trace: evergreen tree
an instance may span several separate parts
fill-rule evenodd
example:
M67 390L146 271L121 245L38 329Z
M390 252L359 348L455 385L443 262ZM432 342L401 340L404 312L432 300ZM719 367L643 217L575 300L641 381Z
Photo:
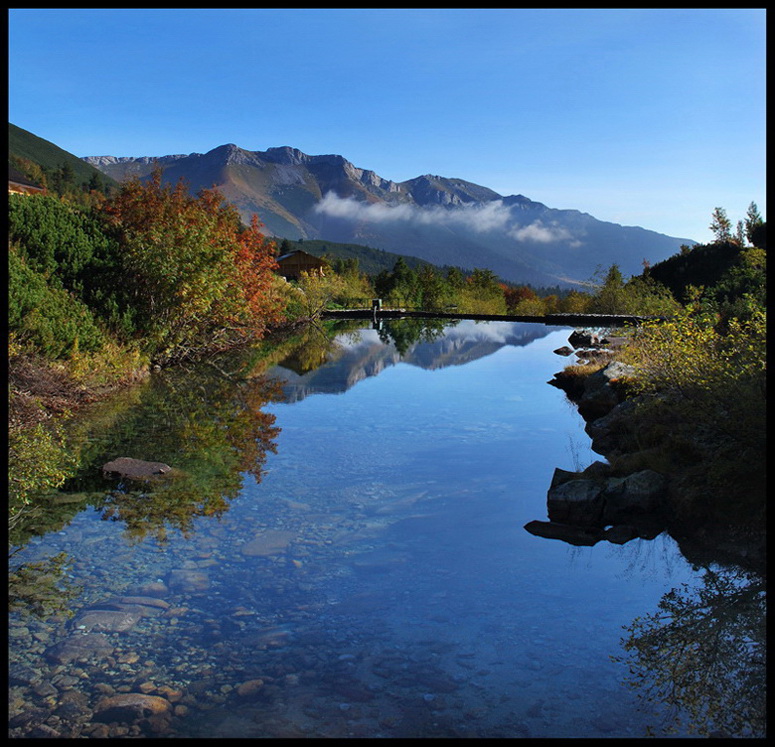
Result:
M725 209L717 206L712 213L712 220L709 228L714 235L716 242L723 242L732 240L732 224L726 213Z
M762 226L764 222L758 210L756 203L752 201L748 208L744 224L745 228L745 235L750 245L755 246L757 245L754 239L758 228Z

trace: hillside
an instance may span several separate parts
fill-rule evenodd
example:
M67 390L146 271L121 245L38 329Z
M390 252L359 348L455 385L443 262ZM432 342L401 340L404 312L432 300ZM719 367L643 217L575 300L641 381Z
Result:
M627 276L640 273L644 259L653 264L673 255L682 244L693 245L692 239L671 237L639 227L630 227L602 221L580 211L554 209L521 195L502 196L488 188L460 179L428 174L397 183L354 165L340 155L309 155L290 147L269 148L265 151L250 151L228 143L203 154L135 158L107 156L85 157L85 161L120 181L131 176L146 178L157 165L162 167L165 181L185 180L192 192L215 185L237 207L245 220L255 212L271 235L291 239L313 239L365 245L395 253L414 256L438 266L486 267L508 281L538 285L574 284L586 282L599 270L616 262Z
M99 174L104 185L117 187L118 183L110 176L104 174L89 163L50 142L31 133L9 122L9 158L20 158L31 161L47 171L58 169L64 164L69 165L72 170L75 182L79 184L88 182L95 174Z

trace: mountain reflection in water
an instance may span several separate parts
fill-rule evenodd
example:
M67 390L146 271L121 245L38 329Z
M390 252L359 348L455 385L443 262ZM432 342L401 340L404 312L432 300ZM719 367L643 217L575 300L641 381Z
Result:
M464 321L453 323L439 321L434 325L425 320L407 319L379 322L371 328L362 328L336 337L322 355L311 365L303 347L292 354L269 372L270 376L280 381L287 401L292 402L301 400L313 393L341 394L362 380L379 374L388 367L403 363L429 370L450 366L460 366L490 355L505 346L524 346L547 335L556 328L538 324L503 322L482 322Z

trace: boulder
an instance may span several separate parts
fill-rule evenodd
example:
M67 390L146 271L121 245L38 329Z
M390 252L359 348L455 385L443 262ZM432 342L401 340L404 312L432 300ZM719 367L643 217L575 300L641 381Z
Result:
M633 431L631 418L637 403L637 397L618 402L608 413L597 419L588 421L585 426L585 430L592 440L591 448L599 454L628 453L638 449L637 437Z
M568 481L579 479L583 477L583 473L566 470L559 468L555 468L550 486L550 491L565 483L570 482Z
M568 342L575 348L581 348L596 347L604 344L605 340L596 332L585 329L575 329L568 338Z
M662 509L667 488L667 480L663 475L647 468L623 478L611 478L602 494L602 500L604 504L603 519L606 524L615 524L639 516L654 514Z
M127 457L120 457L103 465L103 472L107 477L118 476L123 478L141 481L156 480L170 473L172 468L161 462L145 461Z
M581 473L577 473L579 477L602 480L609 477L612 469L609 463L596 460L586 467Z
M622 381L634 376L635 370L632 366L614 360L603 368L591 374L585 378L583 392L578 402L578 411L585 421L595 420L607 414L621 401L620 390Z
M667 488L667 479L662 475L650 469L641 470L625 477L610 477L610 466L602 462L595 462L582 472L574 472L556 468L547 495L547 511L550 522L573 525L579 527L602 527L621 524L640 526L659 527ZM638 531L638 536L645 536L643 532Z
M599 526L602 519L604 506L603 491L605 484L593 479L572 479L550 487L547 497L548 518L553 522L582 526Z

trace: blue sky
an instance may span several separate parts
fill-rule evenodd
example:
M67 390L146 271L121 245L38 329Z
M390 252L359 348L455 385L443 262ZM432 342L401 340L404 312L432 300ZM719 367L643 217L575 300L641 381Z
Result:
M207 151L228 142L253 151L287 144L311 155L335 153L394 182L429 173L465 179L506 195L521 194L554 208L575 208L603 220L644 227L678 237L707 242L712 208L723 206L734 223L754 200L766 218L765 165L765 9L318 9L10 9L9 14L9 121L78 155L153 156Z

